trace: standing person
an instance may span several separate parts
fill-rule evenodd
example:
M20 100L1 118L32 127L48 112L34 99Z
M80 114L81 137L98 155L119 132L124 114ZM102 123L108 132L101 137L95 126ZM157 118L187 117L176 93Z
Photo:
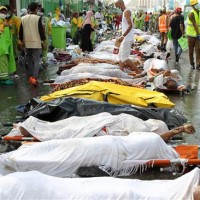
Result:
M44 13L45 13L45 12L44 8L41 8L41 9L37 14L42 17L42 23L45 33L46 40L45 41L45 48L43 47L42 51L42 55L43 67L47 67L48 66L47 61L47 57L49 42L49 37L51 34L51 28L50 19L47 17L46 17Z
M80 44L82 35L81 33L82 29L82 25L84 20L83 14L81 11L79 14L77 28L78 40L78 44Z
M152 12L150 12L149 17L149 30L152 34L153 30L153 16Z
M45 34L42 23L42 17L37 15L38 8L38 4L37 2L33 2L29 4L29 7L30 13L22 18L21 20L22 22L20 28L19 35L19 39L23 42L24 42L27 54L28 73L29 77L29 82L34 85L38 85L38 81L37 80L39 72L39 68L40 56L42 52L42 43L43 45L44 49L46 45L45 43L46 37L45 39Z
M126 8L123 0L118 0L115 4L115 6L119 8L123 11L122 22L122 35L119 39L119 43L120 41L121 43L119 51L119 60L120 68L123 70L126 65L134 68L134 69L137 74L142 72L134 65L134 63L129 58L130 53L133 42L134 36L133 23L131 11L127 9Z
M82 26L82 35L81 48L83 52L86 51L90 52L93 51L93 48L91 40L91 34L93 30L94 32L94 28L92 24L92 19L93 13L92 11L88 11L86 15L85 19Z
M187 24L186 34L188 39L189 57L191 68L191 69L195 69L194 56L194 51L195 49L196 57L196 69L200 70L200 32L200 13L199 8L200 10L200 5L198 2L198 0L191 0L190 3L190 4L192 7L192 9L188 15Z
M13 46L15 58L17 59L18 55L18 51L17 46L19 38L18 39L19 30L21 22L21 21L18 17L14 15L11 9L10 5L4 5L7 9L8 12L6 17L6 21L9 26L10 26L12 34L13 42Z
M171 36L173 40L173 44L175 53L176 61L176 65L179 61L179 59L182 52L182 49L180 45L179 44L178 39L180 39L184 34L184 18L182 14L181 16L182 10L181 8L176 8L174 15L173 15L171 20L170 21L169 27L171 28Z
M7 12L7 8L4 6L0 6L0 83L6 85L12 85L13 83L13 81L9 80L9 77L10 69L15 69L16 71L16 65L13 52L12 33L11 35L10 29L5 21L6 16Z
M168 17L166 13L166 10L164 9L162 10L162 14L159 18L159 30L161 38L161 49L162 51L166 51L167 36L168 28Z
M19 29L21 22L21 21L18 17L14 15L11 9L10 5L4 5L7 9L7 14L5 22L8 27L9 25L10 30L12 34L13 51L14 53L15 60L18 60L19 53L18 50L19 36L18 38L19 33ZM10 73L13 73L13 77L17 79L19 78L19 76L16 72L16 65L15 65L13 70L10 65L9 68Z
M78 14L76 11L74 14L73 12L71 23L71 37L74 44L78 44L77 37L77 33L76 35L77 31L78 19Z
M145 16L144 20L145 30L147 32L149 28L149 16L147 12L145 12Z

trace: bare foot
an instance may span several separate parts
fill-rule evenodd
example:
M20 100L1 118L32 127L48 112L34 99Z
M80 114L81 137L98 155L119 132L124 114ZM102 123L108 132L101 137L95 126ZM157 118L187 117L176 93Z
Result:
M191 124L187 124L183 126L184 130L183 130L185 133L192 134L195 132L195 129L193 125Z
M22 135L26 137L28 137L32 136L25 128L20 126L19 129Z

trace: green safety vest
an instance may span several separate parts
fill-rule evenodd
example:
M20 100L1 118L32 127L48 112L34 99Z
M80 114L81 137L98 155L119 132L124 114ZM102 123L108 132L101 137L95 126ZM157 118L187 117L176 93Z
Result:
M192 22L189 18L188 16L187 23L186 35L192 37L197 37L197 34L194 27ZM196 23L199 29L199 33L200 31L200 10L199 13L199 17L197 13L193 8L191 11L191 13L192 13L194 14Z

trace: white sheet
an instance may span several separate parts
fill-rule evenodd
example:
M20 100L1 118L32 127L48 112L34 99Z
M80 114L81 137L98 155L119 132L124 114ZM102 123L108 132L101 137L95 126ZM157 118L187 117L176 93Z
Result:
M53 140L44 142L40 142L31 146L27 146L24 148L20 148L15 151L0 155L0 167L3 169L7 168L13 171L27 171L36 170L46 174L61 177L72 176L80 166L100 166L102 170L109 172L110 175L116 176L117 174L122 175L129 175L140 170L144 170L145 161L157 159L178 159L179 156L172 147L168 146L161 138L160 136L154 133L145 133L132 134L128 136L108 136L84 138L74 138L62 140Z
M81 73L91 73L99 75L114 77L120 78L131 79L132 77L125 73L121 70L120 71L119 66L115 65L108 64L104 63L93 64L89 63L82 63L78 65L70 69L69 69L62 71L61 75L63 76L66 75Z
M75 116L62 120L54 122L49 122L43 121L31 116L23 122L18 123L11 131L8 135L12 136L17 135L21 135L19 128L20 126L25 128L29 133L40 141L44 141L56 139L64 139L78 137L80 138L85 137L91 137L97 135L116 135L120 136L127 135L134 132L154 132L160 134L168 131L167 125L163 121L151 119L144 121L134 116L127 114L112 115L108 113L101 113L96 115L80 117ZM106 127L106 132L101 129Z
M73 80L77 80L87 78L94 78L109 79L114 78L116 77L107 76L107 72L105 70L105 75L100 75L92 73L87 72L83 73L78 73L66 75L63 75L59 76L55 79L54 84L60 84L68 82ZM139 85L145 82L147 82L147 78L145 77L141 77L143 78L131 79L121 78L121 80L126 82L131 83L137 84Z
M73 179L67 178L59 178L45 175L36 171L26 172L25 173L21 172L11 174L0 178L0 199L7 199L11 200L16 199L29 199L33 200L46 199L50 200L61 199L65 199L72 200L70 199L99 200L125 200L123 199L138 200L140 199L145 200L193 200L193 190L199 185L200 175L200 170L196 167L194 170L174 180L161 180L147 181L115 178L109 177L87 178L77 178Z

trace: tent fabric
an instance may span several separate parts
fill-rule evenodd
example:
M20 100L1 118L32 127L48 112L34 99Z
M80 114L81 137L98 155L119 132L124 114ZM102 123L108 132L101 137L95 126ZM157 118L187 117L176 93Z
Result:
M100 101L107 101L111 103L118 104L131 104L144 107L147 107L151 105L154 105L155 107L170 108L174 107L174 105L168 98L165 94L158 92L137 88L118 85L110 83L104 83L102 82L100 83L96 81L92 81L88 83L87 84L67 89L55 92L51 94L47 95L41 97L41 100L45 101L49 101L60 97L64 97L71 96L81 98L85 98L92 99Z
M44 141L56 139L64 139L78 137L78 138L85 137L89 137L107 135L126 136L134 132L154 132L158 134L161 134L165 132L169 131L165 123L159 120L150 119L146 121L144 121L138 118L128 114L122 114L114 116L108 113L101 113L96 115L81 117L72 117L62 120L54 122L53 123L40 120L36 118L31 116L26 120L15 125L15 126L7 136L12 136L21 135L19 127L25 128L32 136L36 138L40 141Z
M136 107L129 105L121 105L111 104L107 102L101 102L88 99L75 98L71 97L65 98L60 98L47 102L45 102L35 98L30 101L25 107L25 113L24 117L27 118L30 116L33 116L42 120L51 121L51 122L67 118L73 116L88 116L97 114L101 112L107 112L113 115L117 115L121 113L126 113L137 117L144 120L153 119L158 119L164 121L167 125L170 130L174 128L182 125L187 122L187 119L179 112L175 109L153 108L146 108Z
M49 176L36 171L24 172L18 172L0 177L0 199L30 199L34 200L43 199L47 199L51 200L58 199L78 199L93 200L102 199L106 200L119 199L128 199L163 200L182 199L193 200L193 192L199 184L200 176L200 170L196 167L194 170L174 180L159 180L147 181L135 179L124 179L109 177L85 178L61 178Z
M160 136L154 133L144 133L132 134L128 136L107 136L83 138L75 138L59 140L52 140L35 144L29 146L21 147L15 151L0 155L0 166L2 170L9 169L12 171L26 171L35 170L53 176L64 177L71 176L77 171L79 167L88 166L99 166L104 171L113 176L126 176L135 173L139 170L141 171L145 170L145 163L150 160L163 159L177 159L180 157L172 147L167 145L161 138Z

